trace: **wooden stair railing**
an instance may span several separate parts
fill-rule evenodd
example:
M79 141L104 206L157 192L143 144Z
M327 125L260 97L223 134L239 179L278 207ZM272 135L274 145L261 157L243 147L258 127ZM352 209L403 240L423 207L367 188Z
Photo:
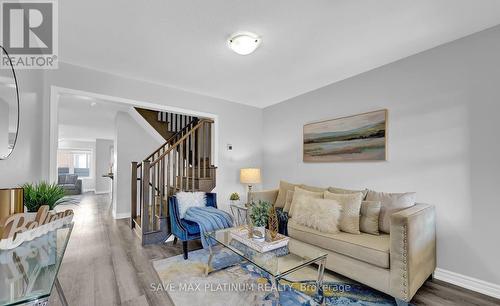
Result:
M215 168L212 164L212 120L195 118L169 139L160 147L142 161L142 163L132 162L131 211L131 226L140 235L143 244L164 242L168 238L170 230L167 201L168 197L179 191L201 191L210 192L215 186Z

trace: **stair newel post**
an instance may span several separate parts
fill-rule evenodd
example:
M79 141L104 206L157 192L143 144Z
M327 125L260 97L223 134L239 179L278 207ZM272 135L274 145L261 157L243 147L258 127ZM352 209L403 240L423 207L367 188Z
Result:
M150 195L149 189L150 179L150 161L143 161L142 164L142 202L141 221L141 225L142 233L146 233L149 232L149 217Z
M137 216L137 166L138 162L132 162L131 165L131 214L130 225L132 229L134 226L134 220Z
M167 160L166 169L166 198L168 202L168 198L170 195L170 185L171 167L171 156L172 152L168 152L170 153L167 153L167 157L166 162ZM168 203L167 204L168 206Z

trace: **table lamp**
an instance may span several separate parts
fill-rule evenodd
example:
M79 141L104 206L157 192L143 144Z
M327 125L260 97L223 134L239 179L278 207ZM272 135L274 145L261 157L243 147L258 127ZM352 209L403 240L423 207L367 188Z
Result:
M248 196L247 198L249 203L251 203L250 194L252 190L252 185L256 184L261 183L261 176L260 169L258 168L244 168L240 170L240 182L243 184L247 184L248 186Z

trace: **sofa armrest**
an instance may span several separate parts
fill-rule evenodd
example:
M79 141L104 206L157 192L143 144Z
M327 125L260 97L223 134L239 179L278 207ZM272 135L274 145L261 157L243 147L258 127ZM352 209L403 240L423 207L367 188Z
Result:
M82 193L83 192L82 185L82 180L80 179L79 178L76 182L76 189L80 192L78 193Z
M411 207L395 213L391 215L390 236L390 286L393 297L409 302L416 292L425 281L434 271L436 267L436 237L435 210L434 206L423 204L417 204Z
M274 204L276 201L278 194L278 189L273 190L253 191L249 193L247 199L251 199L254 201L258 202L259 200L264 201L266 201L272 204Z

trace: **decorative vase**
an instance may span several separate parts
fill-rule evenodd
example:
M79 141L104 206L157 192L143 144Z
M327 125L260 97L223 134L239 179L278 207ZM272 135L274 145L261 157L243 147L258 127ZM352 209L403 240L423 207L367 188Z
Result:
M238 205L240 201L238 200L230 200L231 205Z
M274 205L272 205L269 210L268 223L269 232L271 240L273 240L274 241L278 234L279 228L279 224L277 214Z
M264 242L265 241L265 237L266 233L265 230L265 226L261 226L257 227L254 227L253 230L253 239L256 241L260 242Z

